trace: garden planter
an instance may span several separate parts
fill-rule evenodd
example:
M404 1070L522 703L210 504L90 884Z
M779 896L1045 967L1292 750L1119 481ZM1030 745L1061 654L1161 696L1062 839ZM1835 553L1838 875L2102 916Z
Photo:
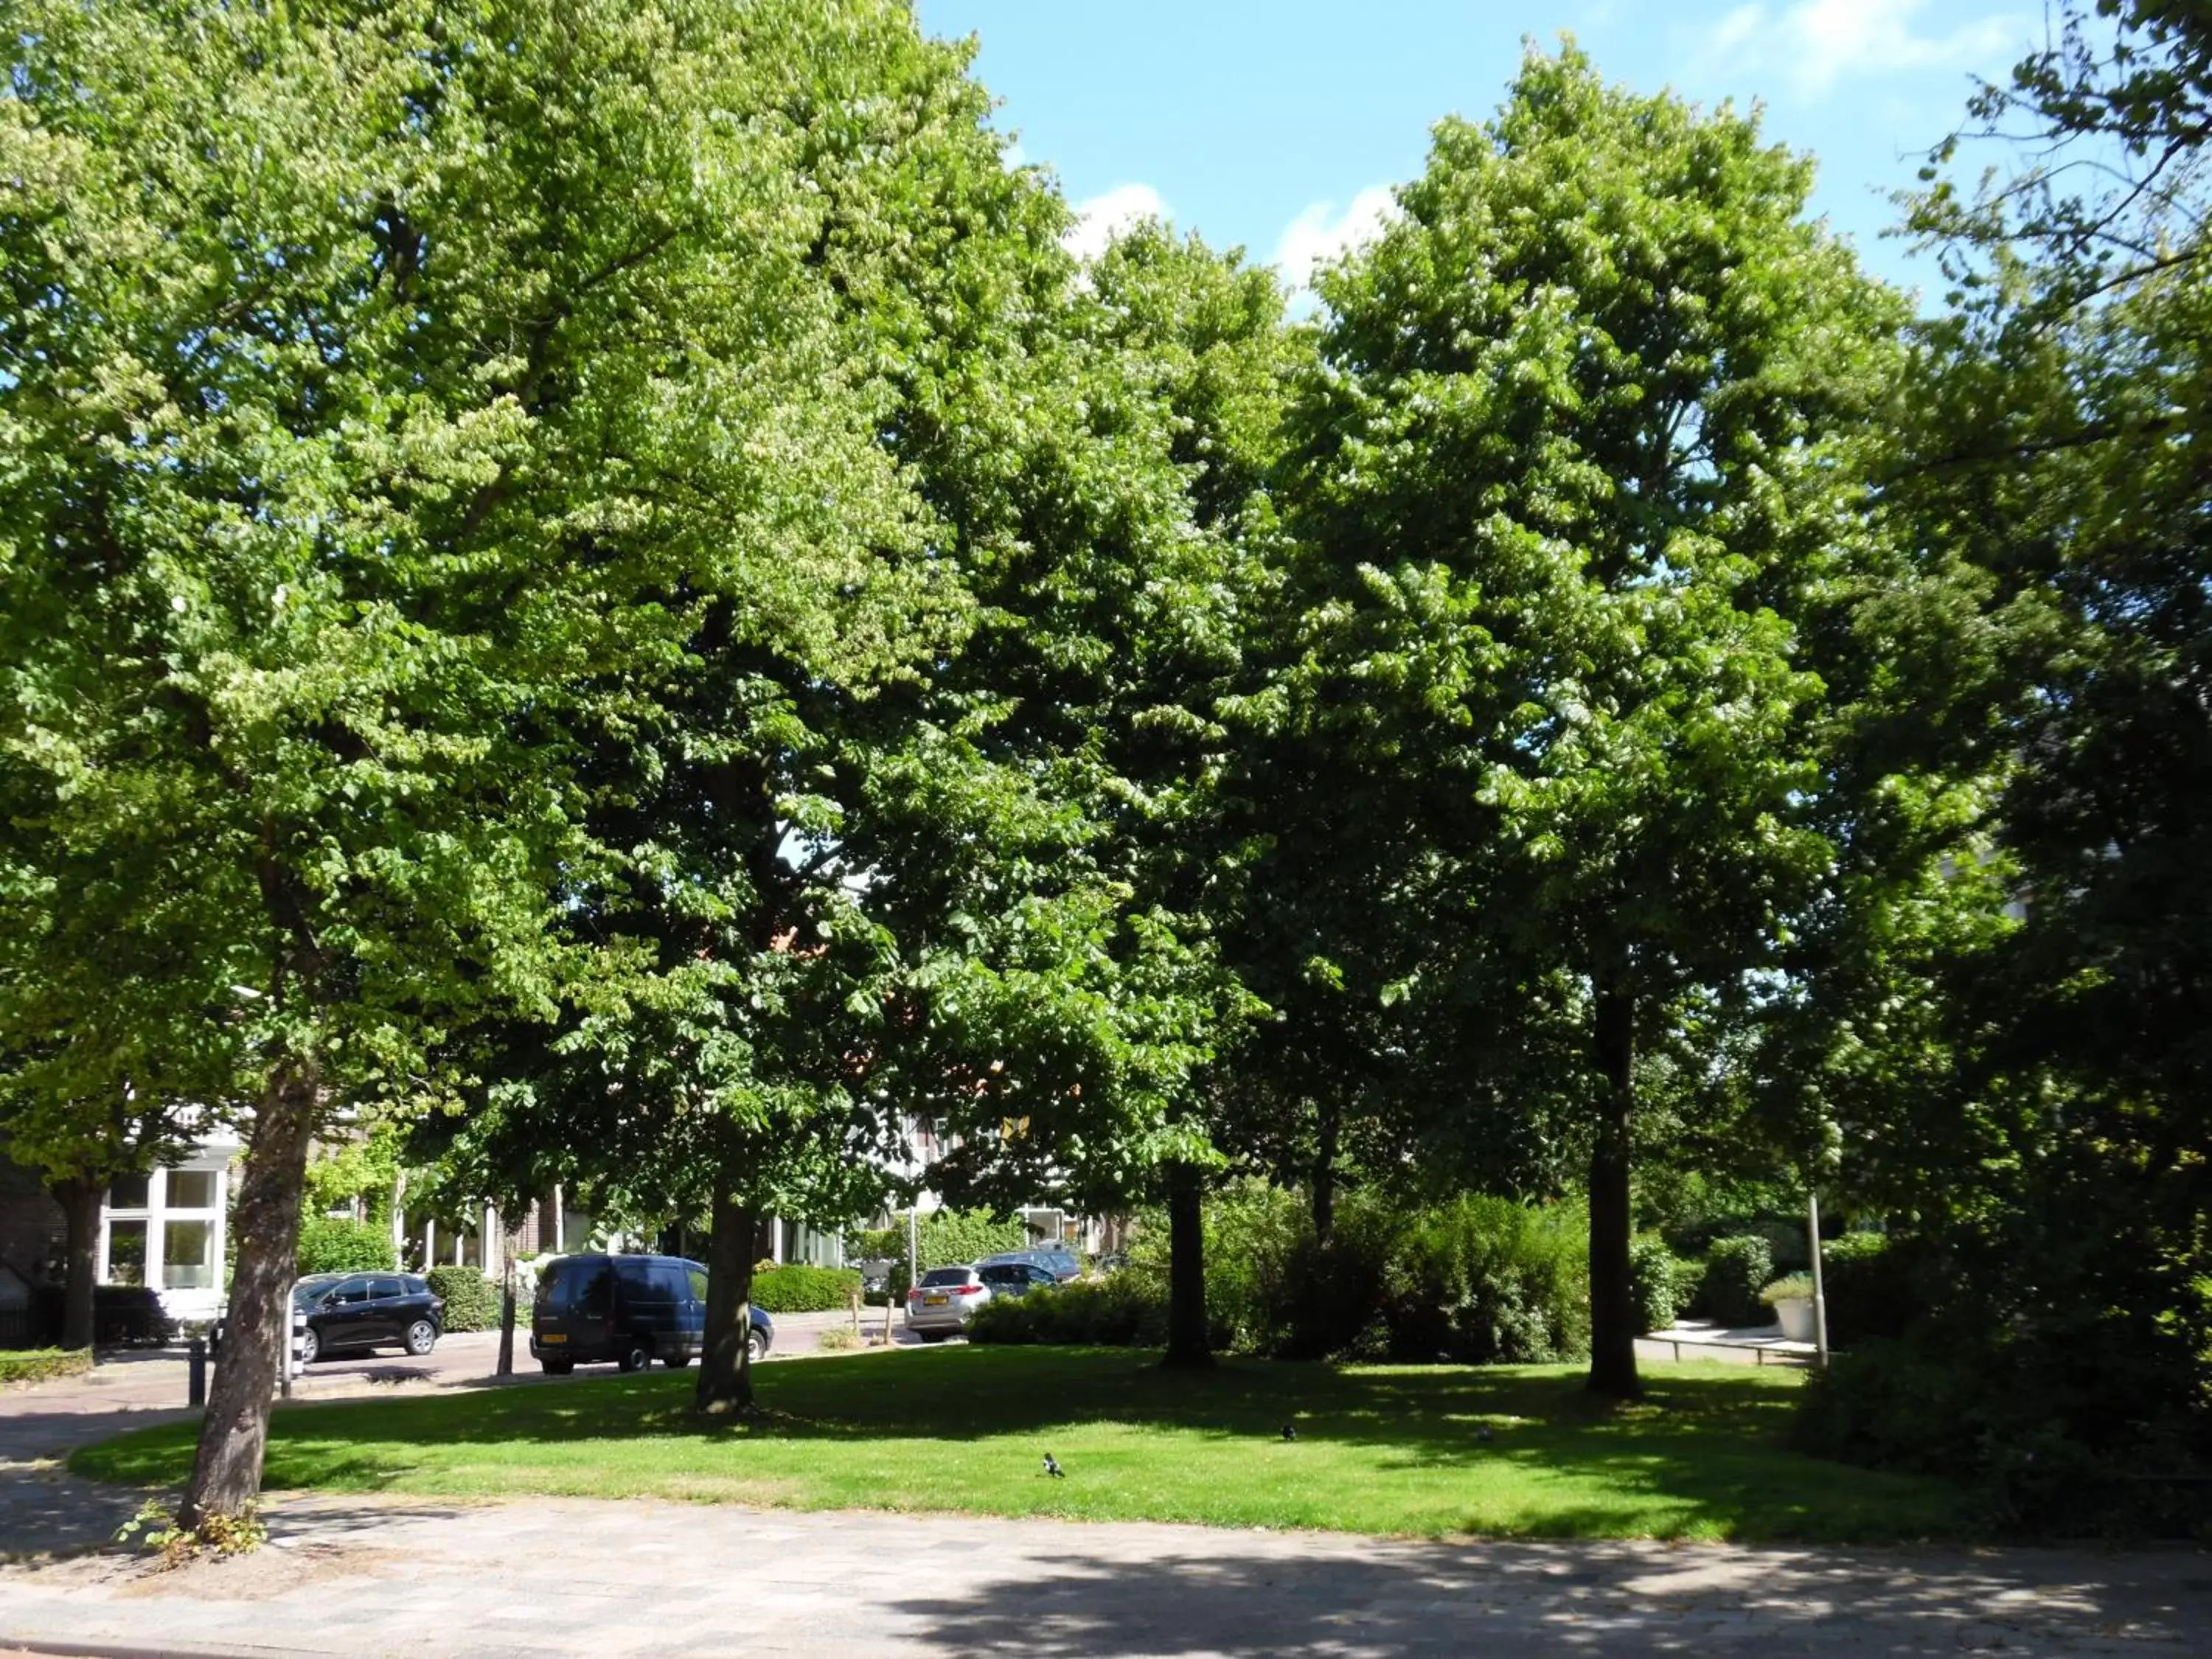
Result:
M1775 1301L1773 1307L1784 1338L1794 1341L1812 1342L1817 1340L1814 1302L1809 1298L1786 1297Z

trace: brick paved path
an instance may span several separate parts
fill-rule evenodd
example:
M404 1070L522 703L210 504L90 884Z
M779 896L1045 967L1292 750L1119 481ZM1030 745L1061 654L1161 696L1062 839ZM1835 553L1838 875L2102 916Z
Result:
M1979 1650L2016 1656L2195 1655L2212 1651L2212 1567L2196 1553L1936 1553L1643 1545L1439 1545L1184 1527L752 1511L729 1506L550 1500L485 1504L319 1498L284 1502L274 1516L275 1546L244 1559L157 1574L108 1555L0 1571L0 1650L13 1645L131 1653L459 1656L810 1654L813 1655L1310 1656L1529 1654L1948 1654Z

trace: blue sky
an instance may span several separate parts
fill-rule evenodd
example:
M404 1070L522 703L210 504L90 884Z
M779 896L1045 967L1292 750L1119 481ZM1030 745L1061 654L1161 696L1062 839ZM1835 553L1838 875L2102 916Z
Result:
M922 25L933 34L980 36L979 76L1002 101L1000 124L1020 135L1024 159L1054 167L1071 201L1091 207L1094 234L1117 217L1150 210L1297 276L1313 255L1334 249L1371 222L1389 185L1420 171L1430 125L1446 113L1486 117L1516 70L1524 35L1548 44L1571 30L1608 77L1645 91L1666 86L1701 103L1763 101L1770 137L1817 154L1822 167L1814 208L1855 240L1871 268L1905 285L1935 286L1935 274L1880 233L1896 218L1885 193L1910 183L1923 154L1960 121L1973 75L1999 77L2044 32L2041 0L1370 0L1358 3L1232 0L918 0Z

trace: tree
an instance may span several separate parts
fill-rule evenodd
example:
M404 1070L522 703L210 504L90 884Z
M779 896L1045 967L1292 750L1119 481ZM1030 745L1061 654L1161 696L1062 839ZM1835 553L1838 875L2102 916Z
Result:
M1943 990L1941 1021L1914 1018L1897 1057L1940 1079L1911 1135L1886 1138L1883 1175L1917 1194L1954 1286L1919 1357L1943 1382L1943 1405L1924 1417L1929 1443L1901 1451L1990 1482L2015 1520L2040 1519L2106 1504L2134 1522L2157 1514L2169 1477L2212 1458L2203 1405L2212 1308L2206 1297L2212 963L2203 943L2212 916L2212 660L2203 412L2212 387L2204 165L2212 41L2200 8L2145 0L2066 6L2055 40L1974 100L1967 130L1932 156L1908 222L1941 248L1955 286L1949 314L1927 331L1918 418L1906 422L1884 494L1925 544L1978 574L1994 667L1984 834L1971 880L2000 884L2015 923L1953 938L1921 927L1913 976ZM2037 147L1967 187L1948 175L1968 146L2027 137Z
M1833 855L1806 804L1822 789L1819 679L1806 668L1796 618L1809 565L1863 534L1863 478L1850 443L1884 387L1903 309L1805 214L1810 162L1761 143L1756 119L1608 88L1574 48L1530 58L1493 122L1441 124L1425 175L1400 192L1400 215L1372 246L1323 276L1322 369L1301 402L1295 488L1317 672L1372 771L1396 781L1415 858L1443 866L1424 977L1472 988L1492 1068L1510 1076L1577 1029L1579 1054L1551 1079L1589 1137L1594 1389L1620 1398L1638 1395L1629 1279L1630 1176L1639 1064L1694 1000L1733 994L1773 968L1789 921L1817 891ZM1415 893L1436 880L1417 863L1376 883Z
M204 1007L210 983L254 993L230 1035L252 1103L229 1346L213 1393L185 1520L240 1512L256 1491L309 1138L332 1098L448 1091L428 1065L456 1033L488 1019L551 1016L571 970L558 921L605 867L574 732L631 718L629 688L669 669L701 621L691 573L709 565L743 614L821 634L838 626L834 572L882 574L877 545L918 554L864 408L839 394L818 287L802 274L819 212L806 201L789 131L771 119L739 130L717 112L757 106L745 17L675 1L655 6L33 9L10 34L0 266L4 268L6 698L11 817L31 826L7 896L34 921L73 863L162 896L191 946L178 963L141 964L143 1000ZM25 983L52 968L51 956L10 962ZM660 595L610 616L607 592Z

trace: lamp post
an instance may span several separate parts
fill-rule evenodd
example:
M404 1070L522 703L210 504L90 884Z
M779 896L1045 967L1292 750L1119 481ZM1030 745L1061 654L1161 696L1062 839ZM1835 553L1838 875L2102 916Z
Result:
M1814 1288L1814 1308L1816 1347L1818 1363L1824 1370L1830 1361L1822 1267L1822 1259L1817 1188L1808 1187L1808 1243Z

